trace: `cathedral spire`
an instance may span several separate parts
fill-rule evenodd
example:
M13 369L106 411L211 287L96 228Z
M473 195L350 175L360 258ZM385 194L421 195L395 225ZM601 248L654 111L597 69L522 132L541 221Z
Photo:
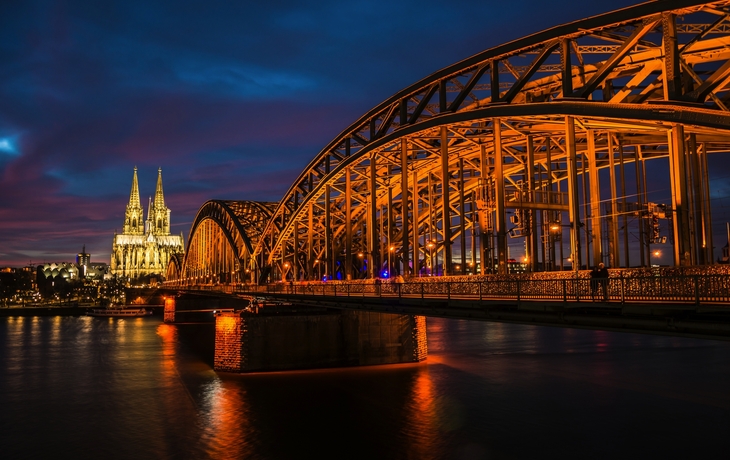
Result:
M123 227L123 233L128 234L141 234L143 231L143 211L141 205L139 191L137 172L137 168L135 165L133 176L132 186L130 194L129 202L126 209L125 215L125 219Z
M158 175L154 203L155 208L160 209L165 209L165 205L164 198L162 183L162 169L158 167Z
M123 230L120 235L115 231L110 264L111 275L118 275L129 279L151 275L165 275L170 260L184 253L184 241L182 232L180 236L170 234L170 217L171 211L165 205L162 186L161 168L158 169L158 177L155 195L148 195L147 216L141 205L137 174L137 170L135 166L131 194L126 210Z
M147 217L145 225L145 233L149 233L152 232L153 228L153 216L152 201L152 197L149 197L148 204Z
M134 170L133 179L128 208L141 208L141 204L140 199L137 173L137 168L135 165Z
M156 235L170 235L170 210L165 205L162 182L162 169L158 167L158 176L155 195L151 203L152 205L150 212L152 222L151 223L151 227Z

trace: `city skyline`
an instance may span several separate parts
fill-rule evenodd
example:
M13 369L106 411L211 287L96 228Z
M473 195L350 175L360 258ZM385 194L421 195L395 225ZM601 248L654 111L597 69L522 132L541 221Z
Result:
M305 8L292 4L244 6L218 5L201 11L188 4L153 6L140 2L113 3L107 7L82 2L67 6L29 2L11 5L3 21L1 50L6 68L0 75L0 93L5 103L0 109L0 266L70 260L84 244L94 261L109 261L114 231L121 231L134 166L139 169L140 193L143 199L154 194L155 169L163 168L168 206L172 211L171 233L188 235L191 223L200 206L209 199L278 201L311 159L335 136L365 112L408 85L444 67L486 49L555 26L637 3L623 0L608 6L554 2L527 1L496 5L472 5L468 2L395 2L379 8L372 4L320 2Z

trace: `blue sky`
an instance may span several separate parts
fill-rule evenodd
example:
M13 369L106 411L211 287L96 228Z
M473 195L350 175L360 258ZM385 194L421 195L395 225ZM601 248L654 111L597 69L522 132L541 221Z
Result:
M166 201L172 212L173 231L187 233L198 207L208 199L240 199L278 201L302 169L329 141L362 114L401 89L439 69L491 47L560 24L635 3L627 1L591 2L525 0L508 2L441 1L187 2L109 1L8 1L4 2L0 24L0 266L72 260L85 244L94 261L108 262L114 231L121 229L134 166L138 166L141 196L153 195L158 166L162 168Z

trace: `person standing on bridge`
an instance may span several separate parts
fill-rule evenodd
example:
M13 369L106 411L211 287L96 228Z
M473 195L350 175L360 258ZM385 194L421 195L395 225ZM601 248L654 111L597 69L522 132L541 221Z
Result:
M604 301L608 301L608 290L609 274L608 270L603 263L599 263L590 273L591 281L591 292L592 298L595 302L595 296L600 286Z

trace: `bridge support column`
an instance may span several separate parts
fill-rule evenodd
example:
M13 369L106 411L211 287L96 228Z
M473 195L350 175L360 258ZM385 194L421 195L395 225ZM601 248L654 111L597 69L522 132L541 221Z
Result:
M466 272L466 216L465 205L464 182L464 162L463 158L459 158L459 180L458 184L459 194L459 216L460 248L460 266L459 275L464 275Z
M603 250L602 245L602 229L600 215L600 186L599 175L597 165L597 153L596 153L594 132L590 129L587 133L588 143L588 150L587 154L588 160L590 191L591 235L592 233L592 265L594 266L601 262Z
M696 249L692 258L696 263L701 265L713 263L711 227L710 212L709 179L707 170L706 155L702 146L697 146L696 135L693 133L688 135L687 145L688 171L690 185L688 193L691 197L692 204L690 222L693 222L694 237L692 243Z
M699 178L697 181L699 190L698 189L699 198L695 199L699 201L702 217L701 233L702 237L702 247L704 251L704 259L703 263L711 265L714 261L713 248L712 225L710 199L709 180L707 158L707 153L705 144L697 145L695 138L693 134L693 140L695 156L697 161Z
M389 364L419 362L427 359L426 319L422 316L346 310L334 313L299 315L278 315L266 316L237 312L224 312L216 314L214 364L215 371L242 372L266 371L341 366Z
M481 236L480 256L481 266L481 274L484 275L492 272L493 266L493 258L491 242L492 240L491 235L492 231L491 224L491 212L489 204L490 182L486 147L483 143L480 147L480 189L482 205L482 209L478 211L480 215L479 220L479 224Z
M580 226L580 217L577 180L577 161L575 137L575 122L573 117L567 116L565 120L567 160L568 197L570 230L570 242L573 270L576 271L580 268L581 263L580 256L580 240L579 236Z
M314 251L314 212L313 203L310 202L308 212L308 222L307 245L307 276L308 280L312 280L316 279L314 272L315 268Z
M165 297L164 303L163 318L164 323L175 323L175 316L176 306L174 297Z
M626 182L625 159L624 145L619 138L618 148L619 152L619 172L621 188L621 200L622 206L621 210L622 218L623 238L624 260L624 265L626 268L630 267L629 250L629 234L627 208Z
M537 271L538 265L538 233L537 216L538 212L536 208L537 202L536 196L535 177L534 145L532 136L527 136L526 142L527 158L525 179L527 183L529 200L534 206L524 211L524 215L528 216L527 221L523 224L526 231L526 254L529 271L533 272Z
M450 178L448 152L448 132L446 127L441 127L441 164L442 186L442 225L444 254L443 271L444 276L452 274L451 237L451 220L450 197Z
M346 237L345 250L345 280L352 280L353 265L352 252L353 237L352 239L352 207L351 184L351 168L347 167L345 172L346 176L345 205L345 233Z
M411 233L412 231L413 259L413 269L411 274L415 276L420 273L420 267L419 228L419 201L418 180L416 168L413 169L412 176L413 191L412 194L412 226Z
M613 136L611 132L607 132L607 137L609 168L609 178L611 193L611 205L610 218L608 219L610 240L609 241L609 250L610 256L608 265L611 267L620 267L619 247L618 242L619 238L618 223L618 209L617 192L616 173Z
M544 217L547 217L544 227L545 234L547 235L543 257L545 266L552 270L558 269L562 271L562 259L558 262L556 259L556 241L558 237L558 233L554 232L551 227L555 224L560 224L560 213L553 211L545 211ZM555 188L553 182L553 169L551 141L549 137L545 139L546 165L546 179L548 202L552 203L557 200L553 199ZM560 242L562 250L562 237ZM554 196L560 197L560 193ZM560 202L562 205L562 197Z
M686 159L684 141L684 129L680 124L668 129L668 139L670 172L672 199L674 234L674 263L678 266L692 265L691 256L692 252L690 222L688 213L689 203L687 192Z
M225 312L216 315L215 324L214 370L220 371L239 372L246 367L245 355L243 351L245 348L244 335L247 330L247 326L246 319L241 317L239 313Z
M380 246L378 227L377 210L377 176L376 157L374 154L370 160L370 171L368 183L369 199L368 226L368 231L369 275L373 279L379 276L379 266L378 253Z
M299 281L299 244L299 222L295 220L293 227L293 254L292 259L293 281Z
M403 267L401 274L407 276L412 274L409 269L409 220L408 218L409 214L408 210L409 200L408 167L408 156L407 141L404 139L401 140L401 225L402 229L401 234L401 251ZM417 227L417 223L414 223L414 227Z
M507 262L508 256L507 252L505 204L505 193L503 163L503 156L501 130L501 119L496 118L493 120L494 152L494 166L495 196L494 196L496 212L495 220L496 222L497 244L498 266L498 274L507 274Z
M639 239L640 266L647 266L648 244L648 235L646 234L645 211L647 202L646 198L645 177L645 171L641 146L638 145L634 147L635 151L635 159L634 163L635 167L636 187L636 193L638 204L640 211L639 227L638 231Z
M324 236L324 260L325 272L324 276L328 279L333 278L334 257L332 245L333 244L332 239L330 203L331 189L331 185L325 185L325 198L324 205L325 209Z

